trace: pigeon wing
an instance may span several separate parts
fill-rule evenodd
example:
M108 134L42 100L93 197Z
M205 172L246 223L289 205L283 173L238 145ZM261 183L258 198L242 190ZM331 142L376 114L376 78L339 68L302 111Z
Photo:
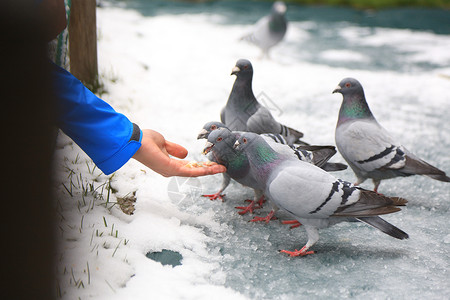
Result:
M245 40L254 44L262 48L266 46L264 41L268 39L270 35L269 29L269 25L270 17L266 16L262 18L255 24L250 32L240 39Z
M397 170L403 168L406 162L406 155L404 147L394 141L387 131L373 120L367 121L358 121L348 124L344 124L339 127L336 132L336 142L343 157L351 164L366 172L371 172L378 169L385 170L392 169Z
M359 191L359 198L357 202L351 204L341 205L332 216L351 217L359 217L379 215L392 213L400 210L399 206L406 206L407 200L403 198L395 197L388 197L377 193L373 191L370 191L359 188L357 188Z
M281 134L281 124L276 121L270 112L267 108L261 105L252 116L248 119L247 124L247 131L256 133L260 134L265 133L274 133Z
M222 123L225 124L226 124L225 113L226 107L223 107L220 113L220 118Z
M335 212L342 202L342 194L339 190L339 181L331 175L319 168L310 164L299 161L293 161L292 163L286 164L282 164L272 175L266 188L266 194L280 207L294 215L301 218L327 218Z

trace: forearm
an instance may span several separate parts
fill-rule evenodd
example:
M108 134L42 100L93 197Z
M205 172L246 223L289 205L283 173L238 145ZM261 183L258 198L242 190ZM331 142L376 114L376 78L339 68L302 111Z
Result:
M118 169L130 159L141 145L141 130L135 125L125 116L117 112L107 103L95 95L84 86L81 82L72 75L63 69L52 64L52 76L54 87L55 98L57 99L57 125L82 148L102 171L106 174L110 174Z

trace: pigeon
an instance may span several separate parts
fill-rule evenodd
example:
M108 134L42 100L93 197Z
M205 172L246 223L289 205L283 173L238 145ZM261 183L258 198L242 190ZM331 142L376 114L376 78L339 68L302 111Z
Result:
M221 113L221 122L225 124L231 131L242 131L258 133L272 133L281 135L291 144L295 142L299 142L299 138L303 137L303 133L281 124L275 120L269 110L258 102L253 93L252 88L252 84L253 70L252 65L249 60L243 59L239 59L232 71L231 75L236 75L236 79L226 104Z
M264 200L263 194L257 186L257 182L252 179L252 177L247 176L249 169L248 161L245 155L234 150L233 146L240 134L239 133L231 132L227 127L219 127L208 134L208 140L203 151L204 154L208 154L210 160L227 167L226 173L223 173L223 179L221 187L217 193L210 195L203 195L204 197L208 197L212 200L218 197L223 200L223 195L220 194L228 187L231 178L245 186L253 188L255 193L254 200L250 200L250 205L243 207L236 207L243 210L239 214L244 214L248 212L252 213L254 208L260 208ZM254 207L257 202L259 206Z
M319 239L318 229L325 228L343 221L360 221L368 224L397 239L405 239L409 237L407 233L382 219L379 215L393 213L401 210L398 206L403 206L407 203L406 199L394 197L387 197L376 192L363 189L343 180L338 179L327 172L313 165L285 156L274 151L263 138L253 133L243 133L234 146L238 153L245 153L250 168L248 174L257 181L259 189L278 207L285 210L301 223L307 232L308 240L305 246L298 250L292 251L282 250L281 252L294 256L303 256L315 252L309 250Z
M389 134L377 121L370 110L366 101L362 85L356 79L350 78L344 78L332 93L342 93L343 99L339 114L335 134L336 145L340 153L350 166L354 172L357 178L355 185L359 185L368 178L372 178L374 185L374 191L378 191L381 180L401 176L424 175L443 182L450 182L450 178L442 171L417 157L409 151Z
M210 133L215 130L222 128L229 130L223 123L214 121L213 122L209 122L204 125L202 129L198 134L197 139L208 139ZM211 194L205 194L201 196L207 197L211 200L219 199L224 201L222 192L227 188L230 182L231 178L227 171L226 173L222 173L223 178L221 187L217 193ZM206 145L204 151L203 149L203 154L207 155L208 160L218 163L220 163L217 157L221 158L220 154L213 155L217 151L211 152L212 147L208 148ZM226 159L226 155L222 160L222 165ZM231 147L235 141L230 141Z
M258 21L254 26L251 32L242 37L241 39L249 42L259 47L262 51L262 56L269 56L269 49L278 44L284 37L286 33L287 29L287 21L285 17L286 12L287 8L284 2L280 1L276 1L272 6L270 15L265 16Z
M204 153L208 153L210 160L223 165L227 167L227 172L223 174L224 178L220 189L217 193L203 196L208 197L213 201L219 196L223 200L221 193L226 189L230 182L231 178L248 187L254 188L255 193L254 201L250 200L250 205L246 207L236 207L242 209L241 214L248 212L252 212L257 202L256 208L262 207L263 199L263 194L258 187L256 182L248 173L249 166L245 156L236 152L233 147L235 142L245 132L232 132L220 122L208 122L204 127L200 133L198 138L208 137L208 141L205 146ZM331 146L307 146L312 148L312 151L297 149L284 144L277 143L273 139L263 133L261 136L270 146L276 152L294 159L298 159L313 164L317 165L325 169L341 170L346 168L346 165L335 164L326 162L336 153L335 147ZM269 221L273 215L276 209L269 213L270 217L263 218L255 217L253 221ZM305 146L298 146L300 148Z

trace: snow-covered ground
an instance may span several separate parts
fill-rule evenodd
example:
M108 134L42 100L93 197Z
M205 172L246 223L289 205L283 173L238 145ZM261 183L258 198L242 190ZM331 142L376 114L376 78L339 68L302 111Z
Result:
M112 176L104 176L68 137L60 133L57 143L54 186L57 197L58 235L60 243L56 255L58 280L56 290L64 299L242 299L356 298L381 299L443 299L450 294L450 227L448 221L450 206L450 185L420 176L382 181L380 193L407 198L410 202L402 211L384 218L410 234L410 240L399 241L363 224L342 224L321 231L320 240L313 248L318 254L292 259L279 253L280 249L299 249L307 240L302 227L291 230L277 220L268 224L248 223L252 216L239 216L235 208L253 193L233 182L226 191L226 202L211 201L198 195L217 191L221 181L221 175L185 180L181 178L163 178L132 159ZM334 24L297 20L290 23L286 40L272 52L272 59L259 59L259 49L237 40L251 25L240 22L234 24L219 12L147 15L106 2L97 10L99 67L107 92L101 97L140 126L160 131L167 139L184 145L190 152L188 159L204 160L201 154L204 142L196 140L197 134L205 122L219 119L219 111L225 103L234 80L229 74L238 58L248 58L254 63L254 95L263 94L279 107L274 113L280 121L305 133L305 141L316 144L334 144L334 130L342 95L330 94L343 77L355 77L363 84L370 107L381 124L399 138L407 149L450 174L450 79L450 36L417 30L361 27L351 22L338 22ZM174 267L147 258L146 254L165 249L182 254L182 264ZM115 202L136 198L134 215L126 215ZM344 180L355 181L353 173L348 170L334 174ZM344 162L338 153L332 160ZM373 188L368 180L362 187ZM323 46L328 35L331 44ZM266 215L266 208L256 214Z

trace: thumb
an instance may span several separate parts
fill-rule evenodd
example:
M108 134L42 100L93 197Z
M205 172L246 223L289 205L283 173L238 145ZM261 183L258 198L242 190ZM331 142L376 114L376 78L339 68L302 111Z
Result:
M188 153L187 149L180 145L166 140L165 143L165 147L168 153L169 154L182 159L186 157Z

